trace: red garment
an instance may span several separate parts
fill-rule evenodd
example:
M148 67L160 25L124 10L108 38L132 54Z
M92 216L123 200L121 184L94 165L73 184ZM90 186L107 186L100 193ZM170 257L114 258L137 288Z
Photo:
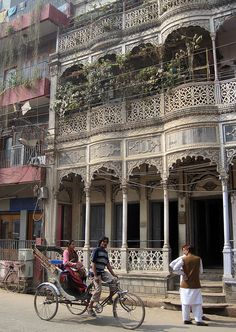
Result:
M74 287L81 292L84 292L87 287L87 285L83 283L83 282L80 276L79 275L78 271L74 271L71 267L67 266L66 269L69 273L71 279Z

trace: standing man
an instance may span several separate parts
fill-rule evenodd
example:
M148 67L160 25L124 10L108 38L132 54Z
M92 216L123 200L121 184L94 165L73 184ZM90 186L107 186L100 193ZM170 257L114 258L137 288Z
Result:
M108 283L110 290L110 296L112 296L113 292L116 288L116 279L119 277L114 273L109 261L108 254L106 250L107 246L109 242L109 238L105 236L99 240L98 247L93 251L91 263L90 275L93 279L94 291L89 304L88 309L88 314L93 317L96 317L96 313L94 312L93 307L94 302L98 302L100 299L102 288L102 281ZM105 271L106 266L109 272Z
M180 297L182 305L182 315L184 324L192 324L190 317L190 311L191 309L196 322L196 325L201 326L205 326L209 325L202 321L202 300L200 280L200 273L203 273L202 261L200 257L193 255L193 247L189 245L182 246L183 256L177 260L175 264L172 267L174 273L181 274L183 275L180 285Z

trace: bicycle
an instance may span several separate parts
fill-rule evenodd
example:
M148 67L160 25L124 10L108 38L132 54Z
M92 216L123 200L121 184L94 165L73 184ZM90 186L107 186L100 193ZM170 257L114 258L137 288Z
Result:
M7 291L16 292L23 292L25 291L26 283L24 279L21 276L22 269L25 265L26 264L19 262L15 262L17 263L10 263L7 268L7 270L1 282L4 286L4 287ZM1 265L5 267L6 266L1 263ZM19 267L16 270L15 266Z
M74 315L81 315L86 312L92 295L93 285L92 281L88 286L85 291L80 293L75 294L75 291L71 296L69 289L62 287L60 280L65 279L61 276L66 276L67 272L63 271L49 263L48 259L38 250L34 248L34 253L40 260L42 264L52 276L51 282L43 282L37 287L34 300L34 306L36 313L40 319L49 321L57 314L59 304L65 304L68 310ZM120 325L127 329L133 330L141 326L145 318L145 307L143 301L137 295L133 294L126 290L122 290L118 282L112 294L107 296L104 300L93 306L97 314L101 313L106 305L110 304L112 302L113 315Z

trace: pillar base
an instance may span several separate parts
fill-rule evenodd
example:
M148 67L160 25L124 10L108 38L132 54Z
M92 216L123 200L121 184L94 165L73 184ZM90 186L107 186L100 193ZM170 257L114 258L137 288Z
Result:
M223 267L224 265L223 279L232 278L232 251L230 246L226 245L223 249Z
M169 272L170 270L169 264L170 262L171 253L171 249L169 245L164 245L162 250L163 254L163 272Z
M121 250L121 272L126 273L128 272L128 248L126 247L122 247Z

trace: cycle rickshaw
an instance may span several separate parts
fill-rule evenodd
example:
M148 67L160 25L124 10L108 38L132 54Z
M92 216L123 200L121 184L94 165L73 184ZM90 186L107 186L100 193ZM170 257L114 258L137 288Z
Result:
M39 247L34 247L34 256L39 260L50 276L50 281L41 283L36 290L34 301L34 307L37 314L42 320L51 320L57 313L59 304L64 304L73 315L81 315L86 312L92 294L93 284L89 283L85 288L83 292L71 292L71 289L65 286L62 281L66 275L67 272L52 264L46 256L42 252ZM94 306L95 313L102 313L105 306L112 302L112 307L113 315L117 322L126 329L132 330L141 326L145 317L145 307L142 300L137 296L126 290L121 289L118 282L117 287L112 296L109 296Z

